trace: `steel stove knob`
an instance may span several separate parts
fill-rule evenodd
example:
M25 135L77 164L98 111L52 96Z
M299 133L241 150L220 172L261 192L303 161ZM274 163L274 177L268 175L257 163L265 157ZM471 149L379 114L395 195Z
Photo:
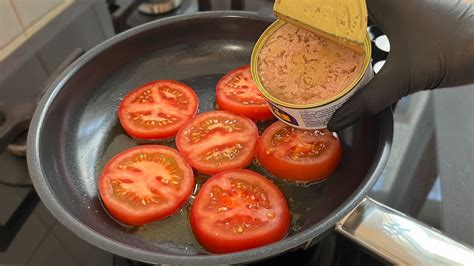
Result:
M143 13L145 14L152 15L159 15L173 11L181 5L182 0L146 0L138 6L138 10Z

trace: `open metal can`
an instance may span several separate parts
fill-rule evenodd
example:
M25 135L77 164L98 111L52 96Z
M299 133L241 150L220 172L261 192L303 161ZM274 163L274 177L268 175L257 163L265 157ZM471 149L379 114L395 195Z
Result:
M278 19L265 30L258 40L253 50L251 57L251 71L253 79L259 90L267 100L271 110L276 117L283 122L291 126L303 129L317 129L326 128L328 123L334 112L356 92L360 88L366 84L373 76L372 68L370 64L371 44L368 33L364 43L364 58L362 70L354 81L346 88L338 94L332 97L316 103L300 105L292 103L288 103L278 99L271 95L264 87L259 77L258 70L258 61L260 52L269 37L278 29L287 22Z

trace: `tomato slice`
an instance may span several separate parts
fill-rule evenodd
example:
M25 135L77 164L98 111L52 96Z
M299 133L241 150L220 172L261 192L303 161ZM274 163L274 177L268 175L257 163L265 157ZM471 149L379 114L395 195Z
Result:
M256 151L258 136L258 131L256 125L248 118L222 111L213 111L197 115L192 121L185 126L181 128L176 137L176 144L178 149L189 164L202 173L209 174L214 174L225 170L232 169L243 168L250 164Z
M202 187L196 197L190 211L190 221L194 235L204 248L215 253L224 253L244 250L261 246L283 239L288 232L291 218L288 205L284 195L277 186L259 174L245 169L239 169L222 172L210 178Z
M257 153L257 157L264 168L274 175L284 179L293 181L310 182L319 181L325 179L335 170L339 163L342 155L342 148L339 140L336 134L331 132L326 129L316 130L303 130L294 128L279 121L277 121L265 130L261 137Z
M118 110L118 114L121 125L130 136L140 139L161 139L174 136L180 128L195 116L199 104L198 99L193 89L182 83L171 80L158 80L143 85L133 90L122 100Z
M249 66L247 65L232 70L220 79L216 87L216 101L220 109L248 117L253 120L266 120L274 117L269 108L265 99L258 89L254 82L253 82Z
M106 165L99 179L99 192L104 204L111 215L121 222L130 225L137 226L164 218L172 214L187 200L195 185L192 169L175 149L158 145L143 145L126 150L113 157Z

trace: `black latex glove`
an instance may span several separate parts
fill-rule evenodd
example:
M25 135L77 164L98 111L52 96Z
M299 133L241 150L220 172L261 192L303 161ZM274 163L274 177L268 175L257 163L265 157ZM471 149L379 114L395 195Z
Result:
M341 107L335 113L329 122L328 127L331 131L336 131L351 125L362 117L376 114L408 94L423 90L474 83L474 5L463 1L445 0L367 0L369 15L375 23L387 36L390 42L391 50L383 67L380 71L367 85L362 88Z

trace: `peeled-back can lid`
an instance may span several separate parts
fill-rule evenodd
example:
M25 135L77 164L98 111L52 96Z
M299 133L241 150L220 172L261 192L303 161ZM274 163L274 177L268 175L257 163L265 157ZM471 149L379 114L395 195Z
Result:
M282 20L318 34L322 36L343 44L359 51L363 50L366 35L367 21L367 9L365 0L276 0L274 6L273 10L276 16Z

